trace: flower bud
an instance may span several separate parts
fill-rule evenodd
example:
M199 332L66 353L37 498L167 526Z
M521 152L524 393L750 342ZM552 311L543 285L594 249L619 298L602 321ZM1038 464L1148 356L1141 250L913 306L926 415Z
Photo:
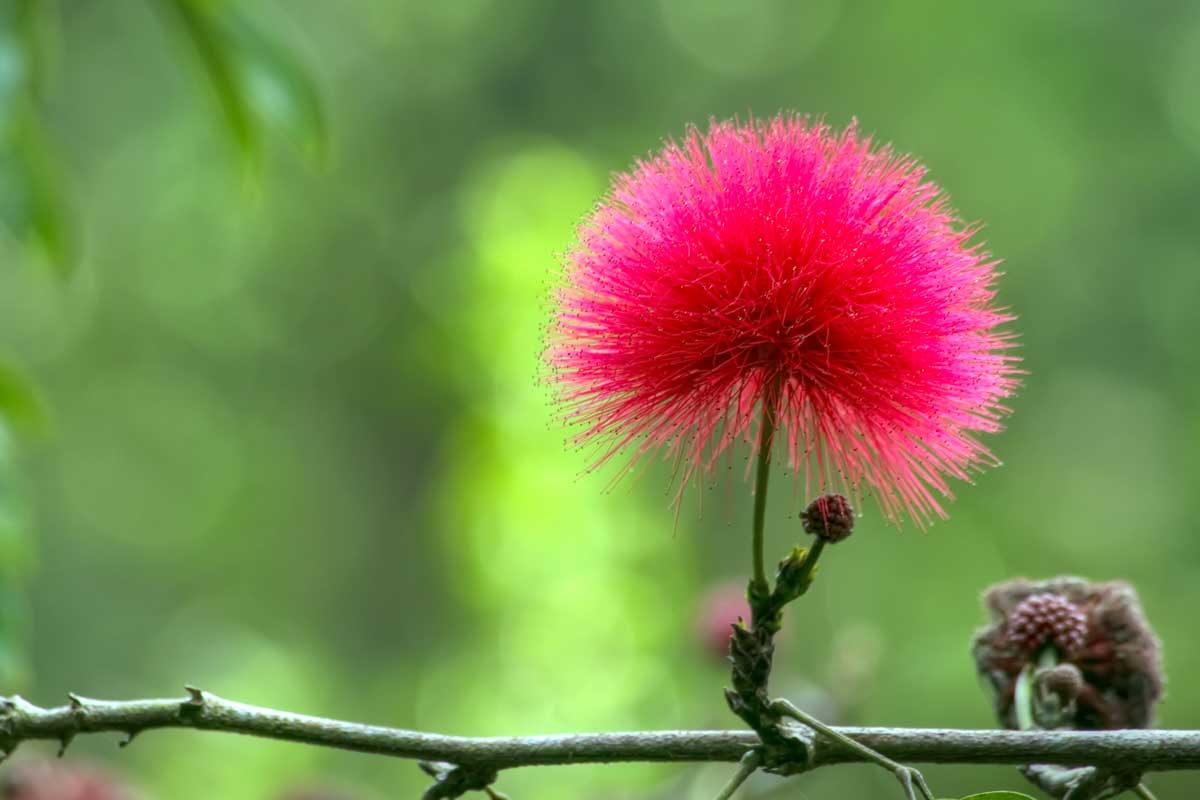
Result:
M835 544L849 537L852 533L855 519L852 508L844 496L836 494L829 494L819 497L811 503L801 515L804 531L819 538L828 544Z

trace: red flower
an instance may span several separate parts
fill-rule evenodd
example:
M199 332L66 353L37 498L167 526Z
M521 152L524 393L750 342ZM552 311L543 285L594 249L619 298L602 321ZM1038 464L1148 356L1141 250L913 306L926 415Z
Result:
M782 116L761 123L714 122L706 134L695 129L616 180L611 192L579 228L579 243L569 255L546 353L569 421L583 425L576 441L600 445L598 464L625 450L633 461L660 447L677 463L681 488L701 471L710 469L738 438L755 442L763 402L772 403L789 463L807 476L806 492L872 490L888 518L906 512L920 523L943 511L933 492L951 496L945 475L965 479L973 468L996 460L972 434L996 431L1016 382L1008 335L996 329L1012 317L994 306L994 262L976 246L921 167L849 129L840 134L796 116Z

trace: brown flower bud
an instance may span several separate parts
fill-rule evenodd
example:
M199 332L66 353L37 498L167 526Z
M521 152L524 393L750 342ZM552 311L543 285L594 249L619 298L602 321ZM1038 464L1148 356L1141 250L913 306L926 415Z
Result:
M819 497L811 503L801 515L804 531L818 537L828 544L835 544L849 537L853 530L855 520L852 508L844 496L836 494L829 494Z

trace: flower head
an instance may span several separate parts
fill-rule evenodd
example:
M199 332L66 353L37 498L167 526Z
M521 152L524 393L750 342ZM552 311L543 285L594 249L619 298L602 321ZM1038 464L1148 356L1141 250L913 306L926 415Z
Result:
M983 599L993 618L991 624L977 632L972 649L978 672L994 692L997 716L1005 726L1016 728L1015 689L1020 672L1048 645L1057 649L1057 661L1076 667L1082 684L1073 692L1075 704L1070 727L1081 729L1145 728L1151 723L1154 707L1161 698L1165 681L1162 665L1161 646L1148 625L1132 587L1123 582L1091 583L1079 578L1063 577L1037 582L1020 579L998 584L987 591ZM1048 690L1057 692L1056 675L1039 676Z
M855 496L869 488L891 519L906 512L920 523L943 511L935 494L951 496L946 477L966 478L972 469L995 460L973 434L996 431L1016 381L1008 336L997 328L1012 318L994 306L994 266L917 163L861 136L853 125L842 133L793 115L756 123L714 122L706 133L695 129L616 180L609 194L581 226L558 293L547 353L568 419L581 425L578 442L600 444L600 463L625 450L633 461L659 447L677 462L681 488L698 473L713 468L737 439L753 442L769 403L784 451L811 494L829 489Z

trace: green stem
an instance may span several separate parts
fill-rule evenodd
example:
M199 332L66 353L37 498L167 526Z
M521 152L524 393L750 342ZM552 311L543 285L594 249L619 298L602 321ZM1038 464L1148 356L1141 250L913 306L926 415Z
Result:
M1019 730L1041 729L1038 723L1038 715L1035 711L1034 684L1035 675L1039 670L1052 668L1059 663L1058 652L1052 647L1047 645L1034 660L1027 662L1018 676L1014 694L1014 704Z
M808 549L802 565L802 578L806 580L810 579L817 566L817 563L826 545L825 540L817 536L813 543Z
M766 576L764 553L764 537L766 502L770 471L771 454L776 426L776 405L780 383L776 378L769 385L764 394L762 402L762 421L757 453L755 495L752 537L753 582L756 591L761 597L770 594L770 585Z
M1136 795L1144 800L1156 800L1154 795L1144 783L1139 783L1135 789L1133 790Z
M932 792L919 772L895 761L831 727L784 699L772 700L771 708L777 713L791 718L858 754L863 760L874 763L890 771L901 780L908 800L914 800L918 792L927 800L933 800Z
M714 800L728 800L735 794L737 790L762 764L762 757L758 751L752 750L747 752L739 762L739 769L731 778Z
M1035 728L1032 704L1032 687L1034 668L1033 663L1026 663L1022 669L1017 679L1014 695L1014 702L1018 730L1031 730Z

